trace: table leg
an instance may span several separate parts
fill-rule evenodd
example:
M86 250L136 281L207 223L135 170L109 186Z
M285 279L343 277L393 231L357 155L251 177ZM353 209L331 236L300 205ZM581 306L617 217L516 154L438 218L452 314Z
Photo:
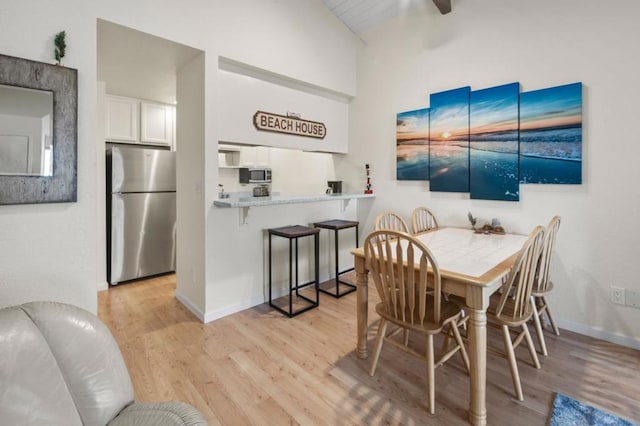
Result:
M357 317L357 356L362 359L366 359L368 356L367 342L368 310L368 272L365 267L365 259L360 257L354 257L354 266L356 273L356 281L357 289L356 293L357 299L356 303Z
M483 426L487 424L486 395L486 363L487 341L487 319L485 309L469 309L470 318L469 320L470 372L470 391L469 420L472 425L481 425Z

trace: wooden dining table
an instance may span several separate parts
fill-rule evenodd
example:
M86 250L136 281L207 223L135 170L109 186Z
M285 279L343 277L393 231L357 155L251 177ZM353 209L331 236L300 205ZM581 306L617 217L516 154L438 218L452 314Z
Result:
M486 394L487 310L490 296L499 289L505 276L507 276L528 236L512 234L491 234L477 233L470 229L452 228L437 228L415 236L426 245L435 257L440 269L443 292L459 296L465 300L469 316L468 332L470 367L470 397L468 417L471 425L487 425ZM368 321L368 266L366 262L364 248L353 249L357 289L357 357L364 359L368 357L367 339Z

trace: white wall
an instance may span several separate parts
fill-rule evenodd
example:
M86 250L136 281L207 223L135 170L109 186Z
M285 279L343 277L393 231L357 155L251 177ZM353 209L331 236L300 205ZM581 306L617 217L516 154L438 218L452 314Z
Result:
M192 143L200 161L194 174L203 177L202 186L198 188L194 180L185 182L185 196L191 197L190 204L203 209L205 230L199 221L183 226L181 232L205 235L205 253L192 261L194 282L182 288L183 272L178 275L178 289L188 297L223 292L226 298L242 297L242 286L218 287L220 269L233 274L237 269L227 269L228 259L221 260L216 246L228 244L219 238L217 224L225 214L211 207L217 195L217 91L217 57L222 56L333 91L349 94L355 93L355 50L358 40L329 13L319 0L243 0L231 2L198 1L188 4L167 0L89 2L82 0L66 0L54 3L42 0L0 3L0 53L53 63L53 35L65 29L67 37L67 54L62 63L78 70L78 202L25 206L0 206L0 307L37 299L66 301L95 312L97 307L96 287L103 284L98 263L104 262L104 254L98 255L97 229L103 225L103 202L98 200L100 182L98 162L103 158L103 146L96 140L102 132L97 123L96 19L103 19L204 51L204 140L188 140L182 137L179 151L187 144ZM193 307L204 312L211 308L204 300L191 300Z
M308 83L349 95L355 95L355 71L356 58L353 51L359 43L346 27L333 16L320 0L236 0L221 2L216 14L204 17L208 28L214 29L224 42L220 44L220 55L250 65Z
M72 203L8 206L0 206L0 305L5 306L32 300L53 300L71 302L92 311L96 311L96 194L95 114L96 102L95 19L90 3L80 0L66 0L63 5L42 1L28 0L19 2L0 2L0 53L8 55L53 63L53 36L63 29L67 31L67 54L63 63L78 70L78 202Z
M636 17L640 15L640 3L630 0L617 2L615 7L597 0L538 1L514 0L454 1L453 13L443 16L431 5L362 35L367 45L361 49L358 57L357 96L350 110L350 154L338 165L338 173L356 184L362 180L360 169L366 161L371 163L373 187L378 197L366 225L370 229L375 213L387 209L397 210L408 218L413 208L419 205L429 206L443 225L468 226L466 215L470 210L483 221L497 216L508 231L527 233L537 224L546 224L555 213L562 216L552 274L557 290L548 298L562 327L640 347L640 310L611 304L609 300L609 286L613 284L636 290L640 289L636 264L637 243L640 232L640 199L638 193L640 146L634 127L640 90L637 83L640 59L629 47L640 35ZM429 106L429 94L468 85L476 90L519 80L523 92L579 81L584 84L583 113L583 184L579 186L521 185L521 201L516 203L470 200L468 195L429 192L428 182L400 182L395 180L395 113Z
M205 312L204 298L205 294L204 279L205 274L204 267L206 255L205 226L204 186L205 164L204 158L205 120L205 55L201 54L183 67L178 73L176 88L178 104L176 115L176 122L181 124L177 127L177 139L184 141L176 152L177 198L177 249L176 267L177 281L176 296L196 312Z
M310 87L299 84L290 84L286 81L268 81L269 76L259 72L252 75L242 75L243 69L236 69L237 72L220 69L219 74L221 109L219 119L219 141L302 149L309 151L316 151L346 153L348 149L348 117L349 101L346 96L336 96L330 97L331 93L323 93ZM323 123L327 129L324 138L315 138L257 130L253 122L254 113L261 111L282 115L291 112L297 114L304 120Z

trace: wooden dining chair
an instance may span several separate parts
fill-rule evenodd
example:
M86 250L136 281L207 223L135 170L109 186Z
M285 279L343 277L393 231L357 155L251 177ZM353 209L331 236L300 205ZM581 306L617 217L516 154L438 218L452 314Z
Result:
M381 301L376 307L376 311L381 317L369 372L372 377L375 373L383 343L388 342L408 353L426 361L429 408L430 414L435 412L435 368L441 365L457 352L461 354L464 364L469 372L469 360L456 325L461 310L454 303L446 301L442 298L440 270L437 263L426 246L408 233L391 230L379 230L372 233L366 238L364 248L367 263ZM393 338L400 330L408 330L426 335L426 352L421 353L411 348L406 341L399 341ZM435 361L433 336L450 329L456 341L455 347L443 354ZM398 326L391 333L387 334L388 323Z
M395 230L404 232L408 233L409 229L405 221L401 216L396 213L392 212L383 212L378 214L374 222L374 230Z
M545 235L538 264L538 268L536 274L531 295L531 301L533 312L533 316L537 337L540 347L541 352L544 356L548 355L546 344L543 332L544 316L545 312L554 333L559 336L559 331L555 323L549 305L545 296L553 290L553 284L550 278L550 265L556 237L560 224L561 220L560 216L554 216L550 221L545 231Z
M413 210L411 217L412 232L414 234L436 228L438 228L438 224L436 219L434 215L428 208L424 207L418 207Z
M532 308L530 299L538 261L544 235L544 227L538 226L531 233L519 253L516 261L500 291L491 296L487 314L488 324L502 328L505 352L499 354L508 358L514 389L518 400L523 401L523 393L516 360L515 350L524 339L528 346L529 352L535 367L540 368L539 360L526 323L532 318ZM511 329L518 333L515 339L511 340Z

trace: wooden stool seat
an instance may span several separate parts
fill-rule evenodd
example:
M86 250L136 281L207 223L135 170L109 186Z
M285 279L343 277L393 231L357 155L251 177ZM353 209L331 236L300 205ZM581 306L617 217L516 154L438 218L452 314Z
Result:
M335 245L334 249L335 253L335 291L331 291L320 287L319 291L337 298L339 298L356 290L356 286L352 284L339 279L340 275L354 270L353 267L341 271L339 270L338 231L351 228L355 228L355 247L358 248L358 230L359 222L355 221L336 219L313 223L314 227L332 230L334 231L334 235ZM346 290L340 291L340 284L347 288Z
M294 225L292 226L288 226L277 228L273 228L268 230L270 234L271 234L290 239L313 235L319 233L319 230L314 228L300 225Z
M269 305L284 314L290 318L318 306L319 302L319 229L300 225L288 226L268 229L269 239ZM272 235L289 239L289 281L288 302L289 307L288 311L273 303L272 292ZM314 236L314 252L315 280L306 283L300 284L298 274L298 239L307 236ZM315 285L315 300L314 300L299 293L299 289L312 285ZM297 297L307 302L307 305L295 311L293 309L293 291ZM295 239L295 284L294 286L293 265L293 242Z

